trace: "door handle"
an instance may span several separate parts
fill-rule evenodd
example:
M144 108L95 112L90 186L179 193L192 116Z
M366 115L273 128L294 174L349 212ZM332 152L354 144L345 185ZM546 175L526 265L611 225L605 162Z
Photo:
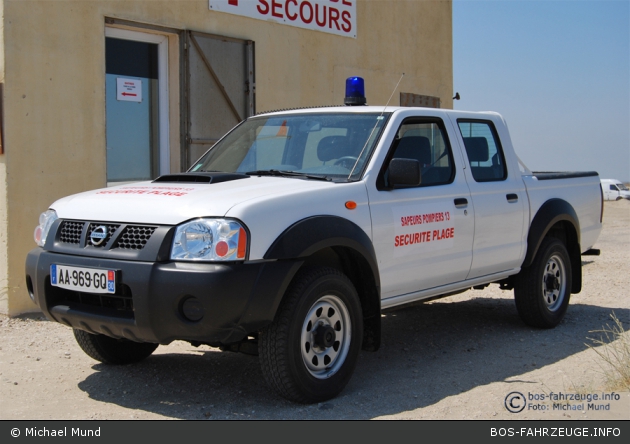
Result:
M458 198L454 199L455 208L462 208L468 205L468 202L466 198Z
M513 193L511 193L506 195L507 201L510 203L517 202L518 200L518 195Z

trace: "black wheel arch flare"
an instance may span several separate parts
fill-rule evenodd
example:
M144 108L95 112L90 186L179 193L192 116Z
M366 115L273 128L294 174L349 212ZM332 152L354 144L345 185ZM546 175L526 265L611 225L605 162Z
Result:
M541 206L533 219L529 230L527 242L527 252L521 268L530 267L544 238L549 234L553 227L560 223L565 225L569 225L571 229L565 231L565 245L569 253L573 275L572 284L572 293L580 293L582 284L580 232L579 220L577 214L571 204L561 199L555 198L547 201Z
M354 283L361 298L364 321L364 330L363 349L375 352L380 346L380 279L375 251L370 238L358 225L342 217L327 215L320 215L306 218L296 222L285 230L272 244L264 255L264 259L271 260L283 260L306 259L316 253L326 249L332 249L337 253L345 264L357 262L356 265L343 270ZM365 272L369 267L369 277ZM289 280L295 276L288 276Z

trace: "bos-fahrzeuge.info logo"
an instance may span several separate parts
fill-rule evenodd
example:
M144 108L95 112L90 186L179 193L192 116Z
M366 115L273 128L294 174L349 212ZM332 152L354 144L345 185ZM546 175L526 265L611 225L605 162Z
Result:
M621 397L620 394L614 392L604 393L562 393L564 392L537 393L527 392L527 394L515 391L510 393L505 397L504 405L507 410L512 413L519 413L525 410L530 411L609 411L611 408L611 401L619 401Z

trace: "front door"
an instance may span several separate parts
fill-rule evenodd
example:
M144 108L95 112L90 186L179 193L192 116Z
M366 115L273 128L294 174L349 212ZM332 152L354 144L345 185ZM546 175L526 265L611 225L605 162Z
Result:
M382 300L464 280L470 270L474 219L469 190L462 172L461 156L454 156L442 119L414 117L405 119L401 124L386 160L386 164L393 158L408 158L418 160L421 170L421 185L412 187L392 189L387 182L387 170L382 170L375 187L368 187L373 227L373 240L381 276Z

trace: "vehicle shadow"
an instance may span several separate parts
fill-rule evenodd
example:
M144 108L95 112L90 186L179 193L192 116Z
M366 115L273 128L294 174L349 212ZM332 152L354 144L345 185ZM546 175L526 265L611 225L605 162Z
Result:
M365 419L399 413L432 405L446 398L493 382L502 381L557 362L586 349L587 337L610 321L611 311L627 324L630 317L629 309L614 309L588 305L571 305L567 317L559 326L551 330L531 329L520 321L512 300L478 297L460 302L435 302L410 306L386 313L382 319L382 347L377 353L362 352L354 376L340 396L325 403L310 405L293 404L275 395L266 386L256 357L204 348L188 347L192 353L158 353L139 364L119 367L98 364L93 367L95 372L79 383L79 388L98 401L117 404L129 409L137 409L172 418L197 419Z

